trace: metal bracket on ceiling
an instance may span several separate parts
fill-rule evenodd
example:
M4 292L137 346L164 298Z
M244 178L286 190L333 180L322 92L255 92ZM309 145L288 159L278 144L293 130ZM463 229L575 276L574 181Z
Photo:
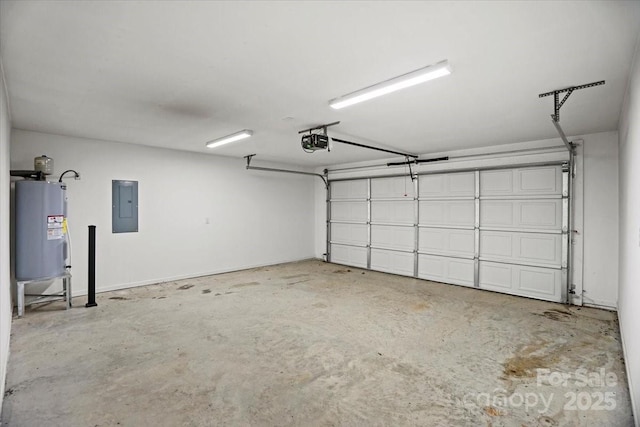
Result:
M573 92L573 91L597 86L606 84L604 80L599 81L581 85L568 87L568 88L561 89L539 94L539 98L554 95L554 113L552 116L553 120L559 123L560 119L559 113L561 108ZM561 101L559 99L559 94L567 92Z
M251 166L251 160L257 154L251 154L243 157L246 159L246 170L255 170L271 172L275 172L295 174L314 176L318 177L322 180L324 184L327 190L329 186L327 178L324 175L316 173L300 171L284 169L274 168L259 167L255 166Z
M571 94L576 90L588 88L606 84L604 80L600 81L590 83L561 89L539 94L539 98L554 95L554 114L551 115L552 121L565 145L570 152L573 152L576 145L569 141L566 136L560 125L560 110ZM566 94L561 101L559 95L566 92Z
M336 121L328 124L321 125L307 129L297 132L300 134L306 133L307 132L312 133L312 131L317 130L322 130L324 135L327 135L327 129L328 127L340 124L340 121Z

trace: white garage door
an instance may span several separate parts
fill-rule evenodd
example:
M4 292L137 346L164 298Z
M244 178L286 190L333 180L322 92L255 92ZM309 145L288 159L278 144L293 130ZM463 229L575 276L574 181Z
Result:
M568 217L567 176L561 165L421 175L414 183L407 177L374 178L331 182L328 255L331 262L431 280L553 301L564 301L566 297L566 233L566 221Z
M487 171L480 171L480 241L479 288L555 301L562 301L563 227L563 172L560 166Z
M353 180L336 182L330 184L331 199L330 204L330 211L331 219L328 230L330 261L336 263L365 268L369 268L368 258L369 246L369 214L370 210L369 195L369 180Z
M418 277L441 282L469 286L474 286L475 260L475 172L463 172L420 176L418 181L419 193L419 232Z

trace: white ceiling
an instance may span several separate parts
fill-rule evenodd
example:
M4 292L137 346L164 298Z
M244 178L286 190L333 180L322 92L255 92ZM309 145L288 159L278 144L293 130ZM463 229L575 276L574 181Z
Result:
M604 79L607 85L574 92L561 111L561 122L568 135L616 130L640 23L640 2L344 2L192 2L4 1L0 2L0 54L6 72L13 128L234 156L258 153L258 158L305 166L317 166L388 157L383 153L336 144L332 152L303 153L297 131L315 125L340 120L332 135L359 142L380 144L411 152L425 153L557 137L549 117L553 109L552 97L538 99L538 93ZM447 58L453 69L453 75L338 111L327 107L330 99ZM206 141L246 128L254 130L254 138L211 151L203 147Z

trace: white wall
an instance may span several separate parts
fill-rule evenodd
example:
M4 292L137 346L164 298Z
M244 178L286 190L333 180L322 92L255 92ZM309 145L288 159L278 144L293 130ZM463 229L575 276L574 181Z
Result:
M0 62L0 408L3 400L7 364L9 353L9 345L12 315L12 308L10 294L10 234L9 211L10 189L9 166L10 142L11 127L8 106L8 96L5 92L4 76Z
M11 145L11 167L17 169L32 169L34 156L45 154L54 159L56 175L67 169L76 169L81 175L81 180L68 179L68 214L72 244L72 267L74 295L86 294L87 274L87 225L97 225L96 288L101 291L308 258L313 257L313 177L250 171L245 170L245 160L126 144L60 136L13 129ZM139 181L139 232L116 234L111 233L111 187L113 179L134 180Z
M584 207L583 213L584 227L582 234L584 240L583 297L584 304L616 309L617 305L618 295L618 132L606 132L582 136L583 141Z
M617 204L618 196L617 173L618 169L617 146L617 132L605 132L574 137L575 140L581 139L581 158L577 159L583 169L582 184L575 195L575 208L583 211L576 211L576 216L582 214L584 223L583 228L576 224L579 234L576 238L578 245L582 240L584 255L573 259L576 272L575 279L580 281L584 291L583 304L614 309L617 305L617 272L618 212ZM463 150L425 155L423 158L447 156L451 156L451 160L447 162L420 165L417 171L438 170L446 171L457 168L482 166L487 167L501 165L554 160L568 158L567 150L559 139L553 139L504 145L479 149ZM325 193L321 185L316 184L316 202L315 250L316 257L320 257L325 252L326 219ZM354 172L344 172L329 174L335 178L368 176L388 173L403 173L402 169L372 167L359 169ZM338 167L376 165L384 164L387 160L344 165ZM515 150L525 150L515 155ZM402 159L390 159L397 162Z
M619 230L619 300L618 309L620 327L622 335L636 425L640 425L640 276L640 78L640 42L636 49L634 62L619 126L619 157L620 161L619 176L620 189L619 208L620 215Z

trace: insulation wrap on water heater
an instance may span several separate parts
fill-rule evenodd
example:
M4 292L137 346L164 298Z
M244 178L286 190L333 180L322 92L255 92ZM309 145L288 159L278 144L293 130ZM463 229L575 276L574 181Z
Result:
M66 197L66 188L65 183L25 180L16 182L15 188L16 224L16 279L20 281L30 280L48 277L57 277L65 274L66 237L66 228L65 219L67 214Z

